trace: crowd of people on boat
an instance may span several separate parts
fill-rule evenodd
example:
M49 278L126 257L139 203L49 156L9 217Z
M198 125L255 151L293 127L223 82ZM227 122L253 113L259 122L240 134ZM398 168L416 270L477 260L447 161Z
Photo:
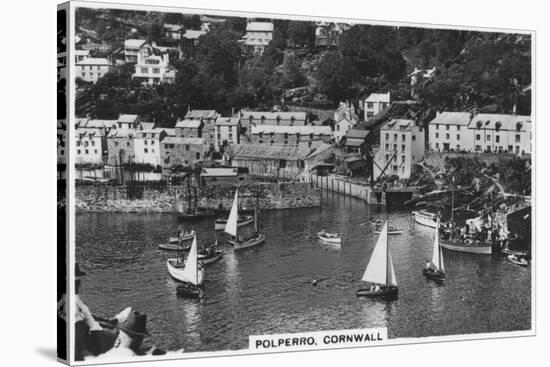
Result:
M457 225L454 221L449 221L440 225L440 235L443 240L455 241L468 244L483 243L483 242L488 243L507 240L502 228L489 214L488 216L482 217L476 221L472 220L466 221L465 225Z

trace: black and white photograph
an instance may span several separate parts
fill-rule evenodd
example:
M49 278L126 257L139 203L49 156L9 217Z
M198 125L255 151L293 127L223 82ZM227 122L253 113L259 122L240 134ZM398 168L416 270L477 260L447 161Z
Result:
M69 323L69 361L82 364L324 349L534 335L535 191L534 31L482 28L331 18L83 2L69 3L70 28L58 51L58 109L61 82L64 106L65 82L74 98L67 117L58 120L58 207L64 217L67 185L74 212L69 260L74 259L68 279L75 286L68 317L65 291L58 295L58 314ZM61 60L67 68L73 73L59 75Z

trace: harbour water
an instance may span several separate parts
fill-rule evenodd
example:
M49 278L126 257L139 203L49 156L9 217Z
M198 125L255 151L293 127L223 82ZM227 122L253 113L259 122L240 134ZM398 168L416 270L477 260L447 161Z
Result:
M167 349L184 348L186 352L231 350L247 348L249 335L285 333L306 331L350 329L387 326L389 338L416 337L528 330L531 324L531 266L524 268L508 263L505 257L460 253L444 250L447 279L443 286L425 279L421 273L426 260L431 258L434 230L414 224L409 212L401 211L385 212L362 201L332 193L323 193L323 208L312 208L264 211L260 213L261 227L267 238L264 245L237 253L227 243L228 236L220 231L214 232L213 218L186 226L197 230L199 246L213 243L217 238L224 252L222 259L206 268L204 297L201 301L178 298L175 291L177 284L168 274L165 261L175 254L157 249L157 245L167 241L170 233L177 229L179 219L173 214L149 214L107 213L79 214L76 218L76 260L88 273L81 287L82 297L95 315L110 317L129 305L148 315L148 329L153 336L150 342ZM399 297L396 301L386 302L355 297L356 290L364 285L360 280L376 241L373 226L368 222L371 216L388 217L392 226L404 228L403 235L389 236L390 248L399 288ZM343 233L341 248L321 243L315 234L322 229ZM311 285L314 279L319 280L316 286ZM242 229L252 230L252 225Z

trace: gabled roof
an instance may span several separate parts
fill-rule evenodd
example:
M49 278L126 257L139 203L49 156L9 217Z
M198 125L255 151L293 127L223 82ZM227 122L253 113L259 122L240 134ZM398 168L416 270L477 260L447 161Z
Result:
M468 112L447 112L447 111L439 114L432 120L428 123L431 125L437 125L435 124L444 125L454 125L467 126L470 122L471 118L471 114Z
M178 121L175 126L177 128L198 128L200 127L202 123L201 121L197 119L197 120L186 119L184 120Z
M218 114L215 110L192 110L187 112L184 118L185 119L204 119L211 118L209 119L217 118Z
M75 49L75 56L88 56L90 54L90 50L87 50Z
M139 117L137 114L121 114L117 120L117 122L126 123L136 123Z
M140 48L145 42L146 44L146 40L136 39L126 39L124 43L124 47L136 48Z
M109 120L87 119L77 119L78 127L85 128L95 128L93 129L110 128L116 126L117 120Z
M474 115L468 126L469 129L476 129L479 121L481 124L481 128L495 130L498 122L499 124L499 130L517 131L519 126L520 131L531 131L531 117L523 115L494 114L479 113L481 114Z
M248 119L251 117L256 120L261 120L262 117L269 120L276 120L278 116L282 120L291 120L292 116L296 121L305 121L307 116L305 112L281 112L259 111L241 111L242 119Z
M413 120L405 119L393 119L384 124L381 128L381 130L403 131L411 131L412 129L415 125Z
M230 146L230 155L236 159L248 159L271 160L288 160L290 161L303 160L307 157L312 148L287 146L271 146L260 144L256 145L252 144L234 144Z
M332 135L332 130L330 126L316 126L312 125L300 126L273 125L272 125L257 125L250 128L251 134L257 134L261 133L266 134L275 133L280 134L282 133L306 135L312 134L317 135Z
M110 61L105 58L94 58L88 57L76 63L76 65L90 65L105 66L112 65Z
M272 22L248 22L247 24L246 31L249 32L273 32L274 27Z
M117 129L113 129L109 131L108 136L108 138L131 138L135 136L136 134L136 130L132 129L118 128Z
M144 130L149 129L153 129L155 124L154 122L150 122L140 121L140 125L143 129Z
M346 135L345 135L347 139L364 139L368 136L369 132L368 130L351 129L347 131L346 130Z
M365 101L366 102L382 102L389 103L390 101L390 92L386 92L388 93L371 93L367 98Z
M237 126L239 123L240 119L237 117L223 117L219 116L216 120L215 125L218 126Z

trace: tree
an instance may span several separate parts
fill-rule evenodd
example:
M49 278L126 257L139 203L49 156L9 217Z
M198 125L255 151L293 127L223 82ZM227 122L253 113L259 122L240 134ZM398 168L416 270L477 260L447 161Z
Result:
M326 94L331 101L335 103L347 97L347 89L351 82L351 74L350 67L344 64L344 59L337 51L329 51L321 59L318 66L317 78L319 81L319 86L322 92Z
M294 88L299 87L304 85L305 81L305 77L302 72L300 63L294 54L289 54L285 59L283 66L284 80L283 86L286 88Z
M314 22L298 21L291 21L288 26L287 35L291 44L296 47L303 47L308 48L313 46L315 41L315 26Z

